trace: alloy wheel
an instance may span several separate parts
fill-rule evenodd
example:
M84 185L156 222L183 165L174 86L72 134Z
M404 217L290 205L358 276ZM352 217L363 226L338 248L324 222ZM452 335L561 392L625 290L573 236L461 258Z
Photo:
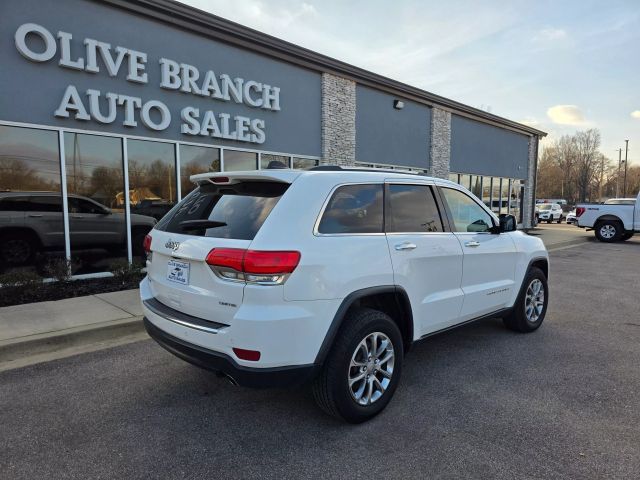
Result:
M395 351L392 343L388 336L381 332L373 332L365 337L357 346L350 361L348 372L348 380L349 390L353 399L360 405L365 406L370 405L381 398L389 386L393 375L395 359Z
M616 234L616 229L613 225L609 224L606 224L601 226L599 232L602 237L606 239L612 239Z
M540 280L536 278L529 285L526 292L525 301L525 314L528 321L534 323L538 321L544 309L545 295L544 286Z

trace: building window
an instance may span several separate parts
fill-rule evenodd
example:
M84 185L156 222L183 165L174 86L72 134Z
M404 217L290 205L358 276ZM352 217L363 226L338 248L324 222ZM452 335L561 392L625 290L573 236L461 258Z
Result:
M196 174L220 171L220 150L217 148L179 144L180 162L180 174L181 196L184 197L196 187L190 180L190 176Z
M463 174L459 176L459 184L465 188L470 190L471 176L472 175Z
M158 220L164 216L177 201L175 159L175 144L142 140L127 140L129 183L129 194L131 209L131 213L148 217L152 217ZM131 225L132 248L134 256L142 257L142 242L148 229L146 225L142 227L132 220Z
M70 243L72 274L82 274L107 271L114 260L127 261L126 221L124 200L124 181L122 147L122 142L120 138L65 132L64 136L68 202ZM153 219L144 223L145 233L153 227Z
M482 180L483 180L481 176L472 176L471 179L471 186L470 190L476 197L481 198L482 196Z
M257 169L257 162L258 154L256 153L241 151L230 150L224 149L224 171L249 171Z
M499 213L508 213L509 193L509 179L503 178L501 181L501 194L500 209Z
M64 258L65 246L64 224L62 210L60 162L57 132L20 127L0 126L0 209L3 218L23 227L23 231L6 234L0 247L0 273L16 270L32 270L38 273L43 271L42 267L55 255ZM46 201L41 198L34 197L47 197ZM40 194L33 192L46 192Z
M318 160L298 157L293 157L292 162L292 168L297 169L307 169L315 167L319 164Z
M270 154L260 154L260 169L268 169L270 162L278 162L284 165L288 168L290 168L290 158L289 156Z
M485 205L489 208L491 208L491 201L492 177L484 177L482 183L482 200Z

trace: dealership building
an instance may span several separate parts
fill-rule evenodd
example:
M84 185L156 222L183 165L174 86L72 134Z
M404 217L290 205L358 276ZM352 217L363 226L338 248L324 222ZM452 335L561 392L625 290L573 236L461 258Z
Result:
M22 209L30 220L18 225L27 231L30 222L46 226L46 233L33 233L30 248L62 252L68 258L77 259L74 274L96 274L107 268L99 246L116 258L131 259L137 254L137 243L148 228L145 218L158 217L193 188L188 176L201 172L263 169L274 159L296 169L331 164L410 170L459 182L472 191L496 213L514 213L521 228L531 226L539 138L546 134L530 127L390 79L169 0L3 0L0 11L0 213ZM6 213L0 228L20 223Z

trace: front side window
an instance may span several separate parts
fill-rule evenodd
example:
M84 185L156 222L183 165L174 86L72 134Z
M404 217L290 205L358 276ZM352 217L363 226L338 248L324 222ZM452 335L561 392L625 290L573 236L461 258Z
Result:
M493 225L492 217L470 197L461 191L449 188L440 188L443 194L450 211L456 232L488 232Z
M389 188L389 212L387 212L387 232L443 232L443 226L431 188L427 185L391 184Z
M333 194L324 212L317 231L322 234L342 234L383 233L383 184L361 184L359 185L347 185L339 187Z

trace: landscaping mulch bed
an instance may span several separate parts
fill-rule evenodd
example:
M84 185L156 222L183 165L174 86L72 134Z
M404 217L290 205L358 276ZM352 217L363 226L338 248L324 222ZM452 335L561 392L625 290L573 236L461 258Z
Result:
M69 298L137 288L144 275L140 274L129 278L108 277L82 280L74 280L61 282L41 283L36 285L4 286L0 288L0 307L10 306L36 302L59 300Z

